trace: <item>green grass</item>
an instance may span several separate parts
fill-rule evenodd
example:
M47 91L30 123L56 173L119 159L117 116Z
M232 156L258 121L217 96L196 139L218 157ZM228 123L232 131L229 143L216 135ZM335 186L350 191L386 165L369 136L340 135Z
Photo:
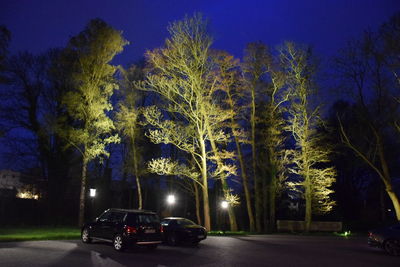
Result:
M207 233L210 236L240 236L252 234L250 232L240 231L211 231Z
M80 239L80 229L72 227L14 227L16 228L6 227L4 228L0 227L0 242L18 241L39 240L49 240L72 239Z
M208 232L209 237L210 236L235 236L256 235L262 235L266 234L271 235L290 235L311 236L337 236L346 238L350 237L359 236L364 236L363 232L362 234L355 232L348 231L338 232L311 232L307 233L301 232L285 232L263 233L255 233L243 231L235 231L237 232L229 231L212 231Z

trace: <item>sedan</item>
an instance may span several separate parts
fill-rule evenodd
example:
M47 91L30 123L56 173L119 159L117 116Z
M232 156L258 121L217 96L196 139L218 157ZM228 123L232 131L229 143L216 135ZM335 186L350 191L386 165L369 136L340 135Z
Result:
M164 242L174 246L182 242L192 243L197 244L202 240L206 239L207 235L206 228L197 224L192 221L185 218L177 217L167 217L162 220L161 224L163 228L163 236Z
M368 241L368 245L375 247L379 247L382 248L391 255L398 256L400 255L400 223L394 225L369 231Z

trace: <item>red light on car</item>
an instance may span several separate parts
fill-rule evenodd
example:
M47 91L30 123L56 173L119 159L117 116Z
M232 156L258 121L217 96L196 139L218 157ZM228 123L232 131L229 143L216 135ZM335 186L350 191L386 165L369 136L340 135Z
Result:
M125 228L127 234L133 234L137 233L137 229L135 227L127 226Z
M163 233L164 229L163 231L163 226L161 224L160 229L160 233Z

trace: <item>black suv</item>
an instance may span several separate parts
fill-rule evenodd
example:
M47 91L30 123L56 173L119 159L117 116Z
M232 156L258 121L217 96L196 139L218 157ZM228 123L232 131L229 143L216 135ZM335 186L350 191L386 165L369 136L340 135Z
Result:
M93 222L85 224L82 228L81 234L81 238L84 243L89 243L93 240L98 240L112 242L115 250L120 251L124 250L127 246L136 245L145 246L150 249L154 249L161 243L162 233L162 228L157 214L153 212L141 210L113 209L109 209L105 211Z

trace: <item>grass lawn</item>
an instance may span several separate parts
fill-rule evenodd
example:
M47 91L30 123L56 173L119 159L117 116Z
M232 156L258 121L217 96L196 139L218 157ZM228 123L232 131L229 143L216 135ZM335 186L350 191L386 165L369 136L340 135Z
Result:
M250 232L240 231L235 231L237 232L231 231L209 231L207 234L210 236L240 236L252 234Z
M41 240L79 239L80 237L80 229L73 227L50 227L16 227L15 228L9 227L0 227L0 242L13 241Z

